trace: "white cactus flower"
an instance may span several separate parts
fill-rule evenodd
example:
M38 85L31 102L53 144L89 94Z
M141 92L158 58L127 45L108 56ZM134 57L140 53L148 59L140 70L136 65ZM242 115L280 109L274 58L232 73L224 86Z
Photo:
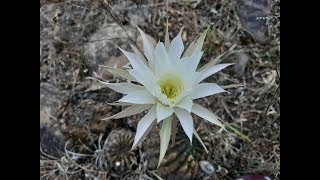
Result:
M215 73L233 64L230 63L215 65L217 61L212 61L197 70L198 65L203 54L201 51L207 30L197 40L193 41L183 54L184 48L181 36L182 28L176 37L170 43L168 32L168 26L167 26L165 38L165 43L160 42L154 47L146 34L139 28L143 41L144 56L135 46L131 45L135 53L128 52L120 48L127 58L132 66L132 69L118 69L110 67L105 67L112 73L118 75L136 83L113 83L101 82L118 93L125 94L117 103L110 103L113 105L131 105L130 107L117 114L105 119L117 119L133 115L149 109L148 113L138 122L137 130L132 148L135 148L146 136L155 124L162 122L160 133L160 149L159 166L165 154L170 140L172 129L176 125L173 121L173 114L175 114L191 143L194 134L204 147L207 152L207 150L194 128L191 112L202 118L223 128L224 126L213 113L193 101L193 100L204 97L224 92L227 92L215 83L200 83L205 79ZM172 135L174 142L175 133Z

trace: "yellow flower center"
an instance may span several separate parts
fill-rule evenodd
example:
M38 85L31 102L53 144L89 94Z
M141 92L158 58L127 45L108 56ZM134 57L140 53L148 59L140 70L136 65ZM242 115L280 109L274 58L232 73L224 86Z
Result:
M176 97L177 97L180 95L183 88L180 78L176 77L177 76L170 74L166 74L168 75L162 76L162 78L158 82L161 89L161 92L165 95L166 95L169 100L174 101L175 101Z

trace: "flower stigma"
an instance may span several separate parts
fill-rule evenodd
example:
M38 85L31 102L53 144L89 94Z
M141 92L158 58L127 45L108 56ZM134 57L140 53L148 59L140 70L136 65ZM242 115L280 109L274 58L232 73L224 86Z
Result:
M163 76L162 77L158 82L159 85L161 90L162 94L166 95L167 98L172 102L174 102L176 99L181 93L183 89L183 84L182 86L181 80L180 78L174 75L170 74L167 74Z

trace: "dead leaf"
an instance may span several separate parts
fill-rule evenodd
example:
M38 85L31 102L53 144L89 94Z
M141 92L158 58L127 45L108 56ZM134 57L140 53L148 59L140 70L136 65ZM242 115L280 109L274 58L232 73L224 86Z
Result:
M185 30L182 34L182 39L185 43L187 40L187 32Z

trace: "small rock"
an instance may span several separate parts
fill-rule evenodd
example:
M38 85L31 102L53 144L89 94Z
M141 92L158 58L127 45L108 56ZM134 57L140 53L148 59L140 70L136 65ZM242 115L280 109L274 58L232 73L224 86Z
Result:
M244 28L255 40L261 43L263 43L267 40L268 28L267 24L266 23L268 18L270 18L271 4L271 0L237 0L236 3L238 5L239 9L237 13Z
M213 166L207 161L200 161L199 164L201 168L205 173L210 174L214 173L214 171L215 171Z
M245 69L247 65L249 58L246 54L240 53L238 54L235 55L234 63L235 61L234 70L238 77L242 76L243 76L243 75L245 71Z
M128 38L126 31L130 37L133 37L136 31L136 28L129 26L125 27L126 32L116 23L111 23L105 22L99 29L96 33L95 33L89 38L87 43L83 46L83 54L87 64L91 66L93 66L103 64L118 52L122 52L118 49L117 45L122 46L120 45L126 44L127 46L128 42L127 38ZM115 55L118 56L120 55Z

